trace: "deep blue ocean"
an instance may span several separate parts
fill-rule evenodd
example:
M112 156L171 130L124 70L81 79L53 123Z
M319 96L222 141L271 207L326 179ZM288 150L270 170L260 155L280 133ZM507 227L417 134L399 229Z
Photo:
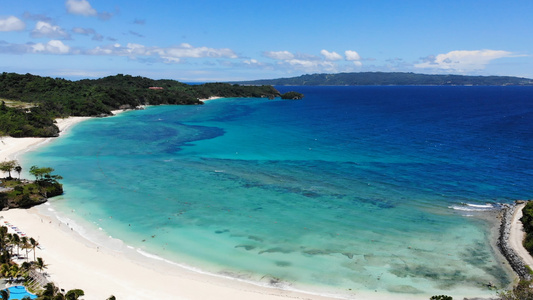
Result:
M24 156L24 165L52 166L64 179L65 195L51 200L54 210L70 220L117 238L142 253L153 255L213 273L271 285L339 294L375 293L401 295L419 295L450 294L458 297L495 294L486 288L488 281L505 288L512 280L511 273L491 245L491 227L497 222L494 212L500 204L533 197L533 87L276 87L282 92L293 90L306 94L304 100L230 99L211 100L200 106L162 106L127 112L111 118L92 119L79 124L62 137Z

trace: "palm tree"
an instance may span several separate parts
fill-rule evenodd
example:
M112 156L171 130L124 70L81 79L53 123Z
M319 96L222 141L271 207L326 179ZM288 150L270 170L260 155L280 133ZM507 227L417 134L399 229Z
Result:
M15 160L10 160L12 161L8 161L0 162L0 171L9 173L7 179L12 179L11 172L15 167L17 164Z
M27 262L23 262L20 266L20 268L21 272L25 275L27 275L33 267L33 265L31 263Z
M44 289L41 293L38 299L49 300L76 300L80 297L85 295L83 290L79 289L76 289L70 290L65 294L63 294L59 288L53 283L48 283L44 288Z
M11 266L9 272L9 276L11 279L12 280L20 275L21 271L18 266L19 265L15 264Z
M4 226L1 226L0 229L0 252L2 252L3 253L7 251L9 240L8 232L8 228ZM7 261L1 261L2 263Z
M34 262L35 266L41 271L42 274L43 269L47 268L47 265L46 265L41 257L37 257L36 261Z
M24 250L26 251L26 259L28 262L28 254L30 246L29 241L28 243L28 238L25 236L24 235L21 239L20 243L20 247Z
M19 253L20 236L19 238L18 234L13 234L12 233L11 238L12 247L17 246L17 257Z
M19 165L18 165L14 167L15 172L19 173L18 174L18 178L20 182L20 177L22 169L23 168Z
M29 241L33 249L34 257L34 261L36 260L35 255L35 250L36 246L40 245L39 244L35 239L31 238L30 237Z
M44 289L41 294L41 297L42 295L44 299L52 299L61 293L58 287L56 287L54 283L50 282L45 285Z
M65 299L68 300L77 300L80 296L84 296L84 294L83 290L79 289L72 289L74 290L69 290L65 295Z
M0 266L0 275L3 277L9 277L10 271L10 265L6 263L5 263Z

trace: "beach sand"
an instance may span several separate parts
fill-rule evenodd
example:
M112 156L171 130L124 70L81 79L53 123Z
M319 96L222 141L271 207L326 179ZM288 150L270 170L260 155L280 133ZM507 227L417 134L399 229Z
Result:
M45 271L50 275L49 279L53 281L62 288L66 290L77 288L82 289L85 293L84 299L107 299L111 294L120 299L257 299L326 299L328 298L257 286L234 280L203 274L177 267L158 268L146 266L130 259L119 252L99 247L84 239L75 232L70 230L67 224L61 223L56 219L40 214L37 208L26 210L14 209L0 213L4 220L14 225L28 236L33 237L39 242L41 249L36 249L36 257L42 257L48 267Z
M529 253L524 247L522 243L525 237L525 232L524 232L522 223L519 219L523 216L522 211L526 204L522 203L523 204L517 204L512 220L511 225L509 239L509 246L513 248L515 252L519 255L525 264L533 268L533 257Z
M198 99L203 102L204 102L206 101L220 99L224 97L213 96L211 97L210 97L206 99Z
M52 140L54 138L15 138L6 136L2 136L0 139L0 161L12 160L16 160L18 155L25 152L30 151L39 145ZM56 124L60 131L60 135L64 134L72 126L82 121L89 119L91 117L70 117L62 119L56 119ZM119 111L115 111L118 113Z

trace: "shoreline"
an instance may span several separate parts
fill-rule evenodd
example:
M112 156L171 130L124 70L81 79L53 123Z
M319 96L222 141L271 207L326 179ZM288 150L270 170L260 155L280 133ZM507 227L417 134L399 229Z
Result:
M204 102L212 100L221 99L225 97L211 96L213 97L211 97L204 99L197 99L200 101Z
M303 292L257 285L240 280L208 274L181 266L168 265L158 270L161 265L156 258L146 258L147 263L131 257L143 255L127 245L121 245L122 248L129 248L133 254L125 255L124 251L104 247L86 238L56 217L44 211L55 212L49 202L29 209L14 209L0 212L2 220L14 224L29 237L35 238L40 243L40 249L36 249L36 257L42 257L48 267L45 271L51 276L47 278L63 289L82 289L85 293L84 299L107 299L111 294L120 299L176 299L222 299L306 299L313 300L340 299L336 296L332 297L324 296ZM0 137L0 161L17 159L20 154L30 151L51 141L56 138L24 138ZM71 117L56 120L61 137L73 126L92 117ZM389 299L386 295L382 298L378 295L372 295L369 299L382 300ZM112 111L115 115L124 111Z
M502 210L502 216L500 229L500 233L498 241L498 246L501 252L507 260L512 268L520 279L531 280L532 277L528 269L533 266L533 258L523 246L523 242L525 234L522 223L519 221L522 216L522 210L527 202L518 201L513 204L504 206Z
M20 154L30 151L41 145L50 141L57 137L28 137L16 138L8 136L0 136L0 161L11 160L16 160ZM80 122L93 118L91 117L70 117L62 119L56 119L56 124L59 129L59 137L65 134L73 126ZM122 111L115 111L118 113Z
M236 280L203 274L195 271L169 265L163 268L158 262L150 266L142 262L133 260L129 255L124 255L122 251L114 249L106 249L86 239L75 231L69 229L68 225L53 217L42 214L37 207L27 210L13 209L1 213L3 220L15 225L29 237L34 237L40 244L40 249L36 249L36 257L42 257L48 267L45 271L50 275L49 279L54 282L61 288L67 290L77 288L81 289L86 293L84 299L105 299L112 295L120 299L184 299L287 299L305 299L314 300L337 299L323 296L301 293L294 291L257 286Z
M55 282L59 287L66 290L77 288L83 289L86 295L83 299L105 299L112 295L120 299L238 299L333 299L343 299L339 296L324 296L250 283L237 279L227 278L213 274L208 274L183 267L170 265L155 258L146 258L140 261L130 255L137 250L120 244L128 253L112 248L102 247L97 243L91 241L75 230L70 230L68 225L45 211L53 212L49 203L26 210L12 210L0 213L6 220L17 226L30 237L33 237L40 242L43 249L37 251L37 256L42 257L49 267L46 271L51 275L50 280ZM409 295L362 292L355 291L345 295L349 299L383 300L388 299L427 299L428 295ZM34 140L15 149L8 157L15 157L21 153L32 150L54 138L29 138ZM70 118L58 120L58 128L61 121L60 137L72 126L91 117L75 117L70 120ZM4 159L4 149L0 146L0 159Z

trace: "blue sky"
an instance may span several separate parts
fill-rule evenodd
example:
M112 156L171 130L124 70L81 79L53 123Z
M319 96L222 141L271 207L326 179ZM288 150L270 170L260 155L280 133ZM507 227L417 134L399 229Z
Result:
M0 7L0 71L34 74L71 79L96 78L119 73L185 81L220 81L290 77L304 74L377 71L395 71L433 74L506 75L533 78L533 16L533 0L496 1L366 0L324 1L306 0L243 1L199 0L192 1L84 0L2 0Z

